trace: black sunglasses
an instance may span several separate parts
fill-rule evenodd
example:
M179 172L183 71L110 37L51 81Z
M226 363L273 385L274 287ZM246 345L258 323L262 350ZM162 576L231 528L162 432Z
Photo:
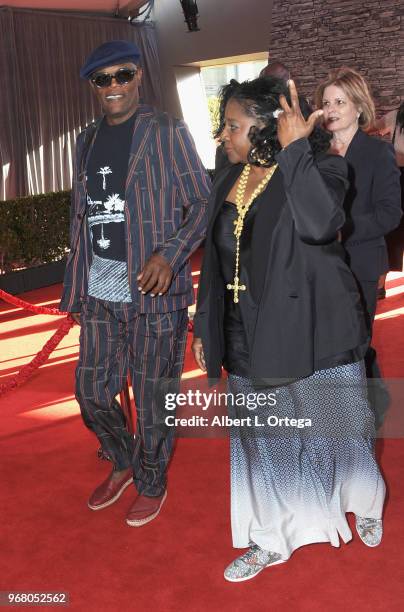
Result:
M114 79L118 85L124 85L132 81L137 71L136 69L120 68L115 74L103 73L99 73L92 76L90 80L96 87L100 88L104 88L109 87Z

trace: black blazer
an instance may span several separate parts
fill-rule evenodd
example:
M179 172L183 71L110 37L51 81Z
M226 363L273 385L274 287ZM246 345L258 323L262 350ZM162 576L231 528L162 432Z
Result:
M249 291L241 293L240 302L249 345L251 378L267 384L275 384L309 376L313 371L341 363L346 363L362 358L367 346L368 336L356 283L345 261L345 251L336 239L337 232L344 224L343 202L348 185L346 163L342 157L322 154L314 161L308 139L300 139L291 144L277 156L279 166L261 197L253 228L250 264ZM217 254L212 238L212 229L219 209L243 166L238 164L220 173L209 201L210 215L199 287L197 311L194 321L194 335L202 338L209 379L220 378L224 351L223 316L225 287L221 276Z
M398 226L402 215L401 202L400 173L398 169L393 148L391 144L368 135L358 129L351 142L345 156L348 166L348 175L350 186L345 199L344 206L347 219L342 232L343 242L348 254L348 263L358 280L376 281L380 275L388 270L388 258L384 236Z

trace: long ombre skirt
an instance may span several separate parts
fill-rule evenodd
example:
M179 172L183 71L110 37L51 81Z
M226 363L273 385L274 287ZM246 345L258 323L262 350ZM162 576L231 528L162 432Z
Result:
M229 409L231 418L244 419L239 427L233 425L231 432L231 514L233 545L238 548L248 547L252 541L264 549L279 553L286 559L301 545L319 542L329 542L334 546L339 546L339 535L345 543L353 537L346 519L346 513L351 512L362 517L381 519L385 493L385 486L374 456L374 419L366 397L366 381L363 361L316 372L311 376L284 387L271 388L259 393L273 394L268 404L251 409L258 392L247 378L229 374L229 390L233 396L249 398L249 409L235 405Z

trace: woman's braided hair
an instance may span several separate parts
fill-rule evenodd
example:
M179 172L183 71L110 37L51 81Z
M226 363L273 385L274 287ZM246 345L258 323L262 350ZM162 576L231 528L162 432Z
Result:
M215 134L216 139L220 137L225 125L225 111L227 103L232 99L238 102L247 116L254 117L265 126L261 129L253 125L248 135L252 145L248 157L249 164L267 167L272 165L276 154L282 149L277 137L277 121L273 114L280 108L279 97L282 93L290 104L289 92L286 83L281 79L274 77L260 77L253 80L240 83L233 79L222 88L220 96L219 117L219 126ZM331 135L327 134L322 128L316 126L309 138L309 142L314 153L328 150ZM303 116L306 118L313 112L305 98L299 97L299 103Z

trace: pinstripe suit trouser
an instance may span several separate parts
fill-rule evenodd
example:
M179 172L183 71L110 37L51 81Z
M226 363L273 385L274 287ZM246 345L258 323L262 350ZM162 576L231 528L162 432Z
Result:
M176 393L182 372L186 342L188 317L187 309L157 314L141 314L134 311L132 304L106 302L88 296L81 313L80 354L76 374L76 395L84 422L96 435L104 451L111 457L116 469L121 470L132 465L135 485L139 493L150 496L160 496L166 488L166 473L174 442L174 428L165 426L164 394L168 391ZM128 432L123 411L115 398L124 385L128 372L131 378L137 413L137 424L135 438Z

